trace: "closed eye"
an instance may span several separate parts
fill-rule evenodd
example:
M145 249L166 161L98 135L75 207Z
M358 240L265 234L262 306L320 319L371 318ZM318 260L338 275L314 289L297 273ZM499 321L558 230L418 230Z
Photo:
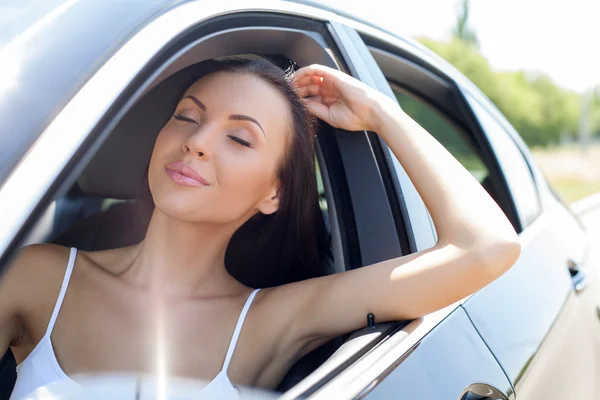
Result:
M248 147L252 147L250 143L238 137L232 135L228 135L229 138L235 142L241 145Z
M198 122L190 118L180 115L174 115L173 117L178 120L186 122L195 123L193 124L198 124Z

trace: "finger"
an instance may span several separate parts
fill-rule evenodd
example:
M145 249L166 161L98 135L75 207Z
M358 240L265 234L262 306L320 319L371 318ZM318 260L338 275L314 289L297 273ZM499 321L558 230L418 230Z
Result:
M305 86L299 87L296 90L299 96L302 98L309 96L316 96L320 94L321 86L316 84L313 84Z
M313 65L306 66L301 68L296 71L295 76L300 79L306 76L314 76L325 77L334 70L330 68L323 65L317 64L311 64Z
M295 78L294 81L294 85L297 87L304 86L312 84L318 84L322 83L323 79L322 77L316 76L304 76L303 78L299 79Z
M347 80L350 76L342 71L322 65L318 64L314 64L304 67L303 67L296 71L296 76L300 79L306 76L317 76L323 79L332 78L334 77L343 80Z
M303 100L308 101L314 101L319 103L323 103L322 101L322 97L320 96L309 96L311 97L307 97Z
M328 123L329 108L321 103L317 101L306 99L305 102L307 108L310 113L316 117Z

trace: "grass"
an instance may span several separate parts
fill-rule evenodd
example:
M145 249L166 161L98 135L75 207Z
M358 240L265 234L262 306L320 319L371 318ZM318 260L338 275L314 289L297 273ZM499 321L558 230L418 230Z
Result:
M596 193L600 193L600 181L590 181L574 177L562 177L564 178L549 179L550 184L556 191L560 195L562 199L568 203L571 203Z
M591 145L584 154L578 146L567 146L544 149L534 149L532 153L536 161L543 171L550 184L556 191L566 202L571 203L593 194L600 192L600 143L596 143Z

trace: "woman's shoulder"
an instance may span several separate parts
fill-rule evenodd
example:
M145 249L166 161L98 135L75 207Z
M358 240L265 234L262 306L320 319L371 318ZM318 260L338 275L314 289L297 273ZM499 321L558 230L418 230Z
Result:
M6 267L6 273L2 280L10 280L14 283L20 282L28 284L23 287L33 285L36 281L40 281L48 283L47 279L64 275L68 262L70 252L69 248L63 246L51 244L35 244L22 247Z
M71 256L71 248L60 245L52 244L34 244L22 247L7 267L6 279L15 280L24 280L30 283L40 280L44 281L48 279L53 281L58 279L62 282L64 276ZM117 264L116 261L121 259L129 253L127 248L117 248L108 250L94 251L87 251L77 250L75 255L77 266L84 269L91 268L105 270L105 272L110 272L111 266Z
M37 299L43 296L51 287L55 292L57 283L62 282L68 263L70 253L70 249L66 247L52 244L36 244L26 246L20 249L7 266L0 281L0 286L5 294L9 293L17 299L21 298L26 301L32 298Z
M22 247L6 266L0 279L0 299L3 315L17 317L23 326L29 326L32 320L36 320L38 315L44 315L51 311L60 289L69 259L69 248L61 246L48 244L36 244Z
M54 302L59 291L63 284L71 256L71 248L54 244L34 244L22 247L8 264L0 280L0 293L2 297L11 296L11 301L13 300L23 307L36 307L42 304ZM85 274L90 269L103 269L102 265L118 256L120 249L102 251L86 252L78 250L75 255L77 260L73 260L77 266L73 270L73 276Z

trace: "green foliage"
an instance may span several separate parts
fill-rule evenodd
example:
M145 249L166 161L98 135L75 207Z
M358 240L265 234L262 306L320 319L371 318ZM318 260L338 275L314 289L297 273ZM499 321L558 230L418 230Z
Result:
M591 129L592 135L596 136L596 137L600 138L600 85L593 95L592 103L591 116Z
M470 141L461 129L457 127L451 122L443 117L438 111L431 107L425 102L409 94L394 89L395 95L403 110L431 134L481 183L488 174L487 168L475 150L472 146Z
M450 42L440 42L425 38L421 42L449 62L480 88L493 103L500 109L530 146L545 146L558 143L563 135L573 135L577 132L581 106L581 97L576 93L559 87L547 76L542 74L532 75L523 71L509 72L494 72L485 57L472 45L455 36ZM595 106L593 110L593 131L600 132L600 92L595 98Z

